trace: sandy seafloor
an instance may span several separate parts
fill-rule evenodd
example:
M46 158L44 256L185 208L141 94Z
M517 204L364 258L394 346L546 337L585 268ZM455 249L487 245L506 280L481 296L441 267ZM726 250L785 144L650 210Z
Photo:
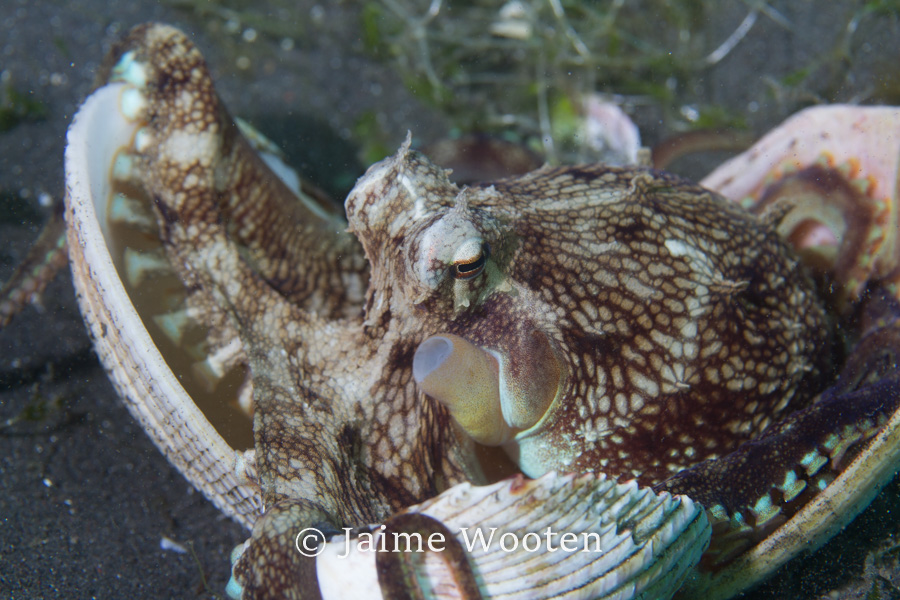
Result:
M93 353L75 303L70 277L66 270L48 289L41 305L27 308L0 336L0 423L20 414L28 406L59 405L44 416L0 429L0 598L221 598L229 575L228 552L247 536L240 527L222 516L169 465L121 405ZM293 48L282 47L282 40L260 36L253 43L223 29L223 17L151 2L31 2L8 0L0 3L0 80L43 104L47 116L0 133L0 280L6 280L36 235L48 212L41 199L62 196L64 134L78 105L90 89L94 70L112 41L134 24L155 18L187 29L206 55L227 105L297 153L316 154L322 145L341 148L354 121L367 110L378 113L398 145L409 128L423 141L446 135L448 120L407 93L393 69L365 55L360 42L358 4L298 2L276 18L298 25ZM767 77L779 78L831 46L845 28L854 2L770 2L793 23L788 29L764 18L723 62L710 70L699 93L715 96L715 101L739 108L757 104L750 123L761 133L792 109L765 92ZM896 550L900 486L895 480L843 534L812 557L796 561L769 584L749 595L755 598L900 597ZM888 16L864 20L864 44L847 85L824 100L843 101L868 96L880 77L898 78L897 24ZM710 12L709 39L722 40L742 21L748 5L736 2ZM352 181L361 168L339 152L329 154L318 168ZM185 554L160 548L164 537L193 550Z

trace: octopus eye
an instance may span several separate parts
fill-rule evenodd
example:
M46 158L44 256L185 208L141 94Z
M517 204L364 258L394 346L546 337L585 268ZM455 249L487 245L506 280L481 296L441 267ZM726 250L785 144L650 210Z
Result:
M470 279L479 275L484 269L486 262L490 255L490 248L488 244L478 240L468 240L461 245L454 257L452 265L452 272L455 279L462 280Z

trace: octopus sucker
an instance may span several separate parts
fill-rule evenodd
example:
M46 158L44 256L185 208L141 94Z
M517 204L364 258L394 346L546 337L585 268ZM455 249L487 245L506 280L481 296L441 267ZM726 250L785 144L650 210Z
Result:
M888 324L864 335L852 351L834 385L823 391L809 407L795 412L770 428L759 438L744 445L739 452L686 469L657 487L675 493L686 494L712 509L730 515L733 527L742 528L754 543L764 539L774 528L774 524L766 522L777 515L782 522L791 517L820 491L819 481L833 481L862 449L900 405L900 374L894 366L899 349L897 331L900 305L892 301L893 306L878 308L890 310L874 318L887 319ZM874 372L859 373L863 364L876 365ZM727 559L715 560L711 551L708 556L710 564L725 564ZM762 463L776 468L764 470L755 467ZM713 551L719 540L714 538Z
M541 168L526 175L458 188L444 170L406 144L362 175L345 202L346 222L304 192L305 185L271 157L259 157L267 142L227 115L198 49L172 27L150 24L135 28L105 61L103 84L84 104L68 134L66 222L79 300L101 357L133 413L191 481L253 532L233 554L231 597L386 597L440 589L445 597L566 598L580 590L590 597L671 597L684 582L684 596L727 597L748 587L810 544L800 532L817 530L819 544L862 509L889 477L898 451L898 328L896 224L895 166L820 147L795 156L796 170L761 163L766 148L798 148L795 139L769 138L705 183L730 197L651 168L596 165ZM136 281L172 276L180 290L149 321L161 322L176 342L199 336L191 357L209 385L242 368L242 399L252 396L254 449L237 451L207 422L147 333L109 256L107 210L119 192L124 222L156 243L127 258ZM360 544L440 535L447 546L412 557L368 553ZM465 532L479 528L538 541L534 552L473 547ZM880 126L860 129L866 119L825 119L855 141L891 130L896 111L871 116ZM602 542L598 552L552 554L552 527ZM500 446L520 475L494 482L484 461L486 445ZM351 564L360 577L350 582L340 568ZM837 252L803 252L806 248L829 245ZM751 212L737 203L749 195Z

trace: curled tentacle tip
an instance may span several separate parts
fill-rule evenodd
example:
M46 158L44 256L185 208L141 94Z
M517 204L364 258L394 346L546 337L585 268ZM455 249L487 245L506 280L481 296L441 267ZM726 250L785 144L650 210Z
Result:
M419 345L413 359L413 375L422 390L429 396L442 403L465 432L477 442L486 445L498 445L510 440L514 434L502 415L499 385L499 370L497 360L488 352L455 335L446 334L427 338Z

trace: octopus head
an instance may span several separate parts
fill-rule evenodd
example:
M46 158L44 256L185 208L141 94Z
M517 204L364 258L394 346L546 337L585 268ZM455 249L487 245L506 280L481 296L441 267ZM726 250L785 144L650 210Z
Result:
M423 391L446 407L462 430L477 442L488 445L514 443L515 435L536 425L559 394L565 373L558 349L543 329L542 319L533 313L535 305L522 299L532 294L512 280L513 263L523 243L510 223L510 214L496 209L505 199L492 188L458 188L447 178L447 173L405 146L395 156L373 166L347 199L347 212L351 228L363 244L372 269L366 322L375 324L387 309L393 316L404 315L405 334L418 345L413 362L413 374Z
M459 190L445 172L404 146L397 155L372 167L346 201L351 228L361 240L372 268L366 322L374 326L391 314L408 343L416 344L412 372L422 391L445 406L463 432L480 444L501 445L527 475L536 477L552 469L609 470L655 483L704 459L722 455L755 436L788 407L804 403L801 382L819 377L830 359L831 329L810 279L771 224L694 185L646 170L603 167L543 169L523 178Z

